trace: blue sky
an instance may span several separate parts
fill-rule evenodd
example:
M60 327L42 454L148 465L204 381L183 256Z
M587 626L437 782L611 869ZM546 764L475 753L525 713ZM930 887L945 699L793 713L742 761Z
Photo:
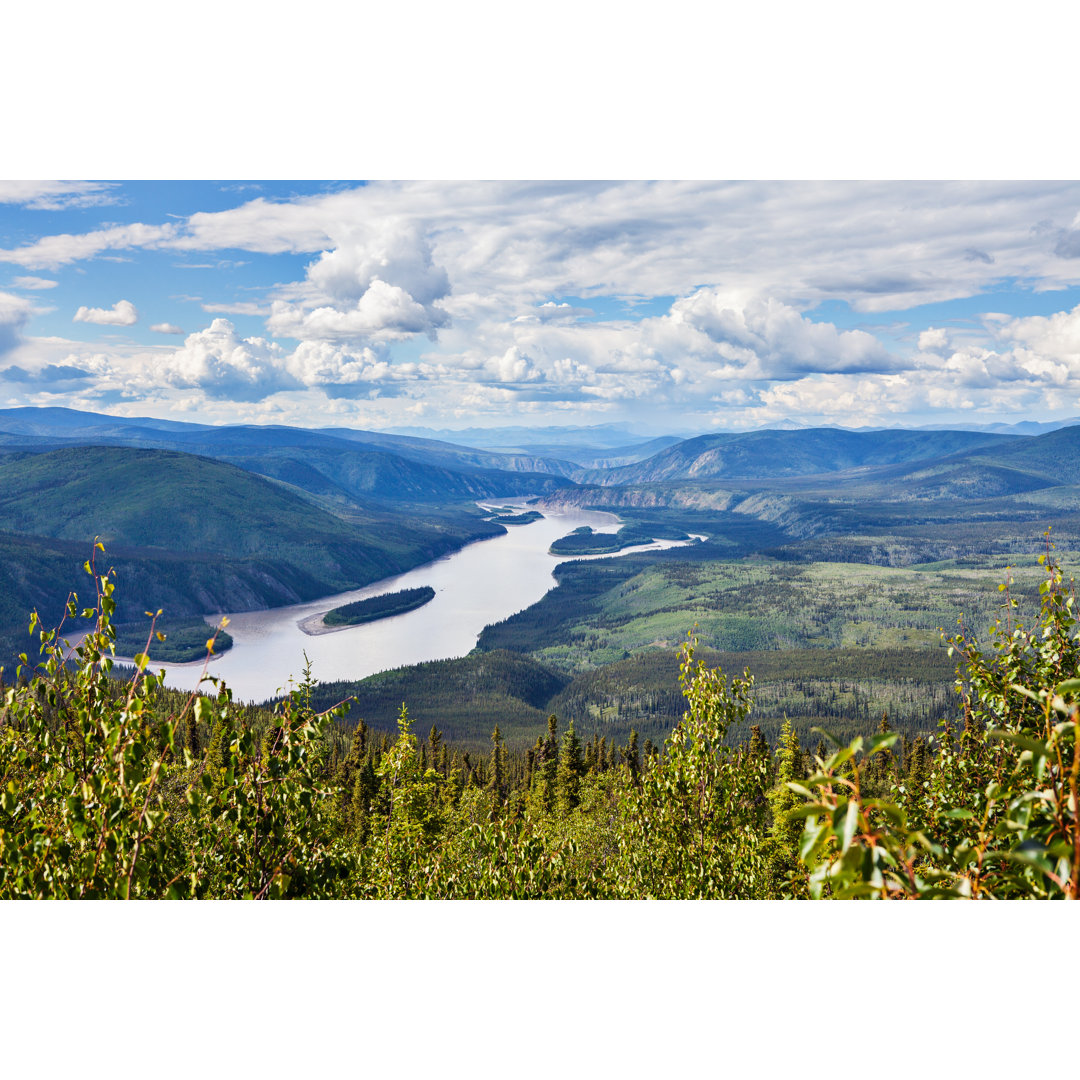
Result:
M1059 419L1080 414L1080 184L1068 182L572 182L163 182L0 182L0 407L50 405L201 421L435 427L624 423L644 433L745 429L785 422L885 426Z

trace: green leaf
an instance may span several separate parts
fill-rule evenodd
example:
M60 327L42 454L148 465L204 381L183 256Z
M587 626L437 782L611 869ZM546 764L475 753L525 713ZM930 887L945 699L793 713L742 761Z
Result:
M998 740L1010 742L1029 752L1035 757L1045 757L1049 750L1045 743L1018 732L1012 732L996 729L989 732L989 736Z
M848 803L846 813L840 834L841 850L846 853L850 845L858 827L859 805L852 799Z

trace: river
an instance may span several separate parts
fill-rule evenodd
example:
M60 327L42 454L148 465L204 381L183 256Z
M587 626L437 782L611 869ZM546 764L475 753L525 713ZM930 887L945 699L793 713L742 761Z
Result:
M321 682L359 679L377 672L419 662L464 656L472 650L483 627L531 606L556 584L552 571L563 558L548 554L550 543L584 524L611 533L619 522L614 514L572 509L546 510L542 519L526 525L508 526L506 535L478 541L430 563L362 588L305 603L265 610L230 613L228 629L234 646L210 662L206 672L225 680L237 701L262 701L278 693L301 675L306 651L314 678ZM378 594L426 585L433 587L437 595L423 607L380 621L313 635L302 631L301 623L310 625L331 608ZM203 664L176 665L151 662L151 670L166 668L166 686L195 689L203 672ZM678 541L660 541L627 549L619 554L679 546ZM522 500L507 500L497 505L509 505Z

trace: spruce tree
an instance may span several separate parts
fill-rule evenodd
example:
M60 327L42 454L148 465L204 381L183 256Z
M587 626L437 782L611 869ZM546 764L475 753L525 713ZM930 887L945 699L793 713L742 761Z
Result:
M786 895L789 881L800 869L799 847L803 824L801 819L792 816L793 811L801 804L801 799L786 785L803 779L801 769L803 756L797 735L789 718L785 717L781 730L777 755L776 784L769 792L768 799L772 820L770 829L769 858L769 891L774 896ZM796 895L805 895L803 888L796 888Z
M867 798L880 798L886 794L893 776L895 760L890 748L879 750L870 756L861 772L862 782ZM882 735L888 734L891 730L887 713L883 711L878 727L877 734Z
M505 754L502 737L497 724L491 736L492 748L490 762L490 787L493 795L494 805L497 810L505 802L506 792L505 767Z
M186 745L193 758L197 759L200 752L200 743L197 720L194 711L190 711L187 721Z
M557 727L557 717L552 713L548 719L548 735L543 747L544 755L541 773L542 787L542 804L544 811L549 812L554 811L557 801L558 758Z
M629 740L626 750L626 759L629 771L630 778L635 787L639 782L641 769L641 765L638 747L638 734L635 729L631 729Z
M558 804L561 811L568 812L576 807L580 800L580 779L584 771L580 741L576 734L572 719L563 738L558 760L557 775Z

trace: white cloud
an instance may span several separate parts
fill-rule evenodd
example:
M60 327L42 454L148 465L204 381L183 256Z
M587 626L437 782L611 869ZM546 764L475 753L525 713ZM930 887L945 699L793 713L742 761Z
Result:
M449 324L449 314L437 303L451 291L447 272L433 263L430 245L418 226L389 218L339 226L343 239L333 250L325 251L307 267L304 281L279 289L282 299L275 300L267 326L272 333L304 340L319 339L338 342L387 341L423 333L434 339L436 330Z
M138 386L183 389L185 400L247 401L253 411L283 389L325 408L328 396L374 392L402 396L401 410L482 408L515 411L598 408L622 400L681 419L716 407L776 419L784 407L836 418L893 409L865 396L886 393L914 412L1056 403L1064 410L1080 403L1080 310L1026 320L992 314L952 330L914 328L907 358L873 335L814 314L815 304L838 299L867 312L975 294L1007 278L1041 289L1080 284L1080 264L1061 236L1077 227L1078 184L1018 184L412 183L375 183L357 189L276 202L265 199L168 223L106 226L80 236L46 236L0 257L31 269L129 253L139 248L214 254L191 260L221 269L235 251L305 254L309 265L264 280L286 281L236 303L203 303L208 312L266 317L266 332L301 343L293 351L259 337L241 338L225 319L190 337L174 358L150 364L161 375L139 381L138 367L125 356ZM639 296L651 314L590 319L613 296ZM393 345L422 334L438 342L417 361L418 348ZM9 351L30 316L7 321ZM108 315L107 325L129 325L118 305ZM109 392L124 392L134 379L118 375ZM660 297L674 297L667 314L658 314Z
M55 287L59 284L56 280L42 278L33 276L21 276L16 278L11 282L11 287L24 290L29 290L34 291L51 289Z
M373 383L394 377L396 371L384 360L379 360L370 348L355 352L346 351L324 342L302 342L285 362L286 370L300 383L307 387L346 386L361 383Z
M918 340L918 349L922 352L938 354L944 353L949 347L949 337L947 331L943 328L930 327L920 333Z
M559 303L548 301L536 307L527 313L517 316L514 322L528 322L533 321L545 323L556 323L573 322L580 318L587 317L595 314L592 309L574 306L565 302Z
M1058 312L1048 317L1036 316L1018 318L1000 326L996 333L1001 339L1017 343L1036 354L1059 361L1080 372L1080 304L1069 311Z
M818 300L840 297L862 311L883 310L973 294L1001 279L1038 280L1052 288L1077 283L1080 265L1054 251L1060 232L1076 218L1077 186L1069 183L707 183L703 182L551 183L376 183L356 189L278 202L260 198L222 212L196 214L172 226L130 225L74 237L50 237L1 256L25 265L67 262L111 248L158 247L189 251L325 252L316 275L331 289L340 269L346 280L364 266L382 231L415 232L429 245L434 266L445 268L455 294L501 297L503 308L521 309L565 295L686 295L698 284L711 281L773 297L804 310ZM424 303L429 303L405 281L369 270Z
M153 324L149 327L151 331L164 334L177 335L185 333L182 327L166 322Z
M72 321L91 323L101 325L132 326L138 321L138 311L130 301L120 300L114 304L111 309L95 308L80 305Z
M0 356L12 351L20 344L22 331L34 312L33 306L27 299L0 291Z
M110 205L121 200L115 191L120 185L116 183L81 181L16 181L0 180L0 203L21 204L29 209L52 210Z
M415 300L406 290L375 278L353 307L344 310L330 306L322 306L309 310L280 300L273 303L267 327L275 335L303 340L358 341L367 339L390 340L406 338L418 333L434 336L435 329L447 323L446 315L433 308L426 308Z
M177 234L178 225L151 226L137 223L131 225L117 226L83 234L62 234L47 236L33 243L17 249L0 250L0 262L9 262L31 269L56 269L63 265L94 257L109 249L156 248Z
M298 388L300 384L285 369L283 352L279 346L260 338L239 338L229 320L217 318L207 329L190 334L181 348L159 362L157 369L146 373L150 380L162 379L170 385L179 388L196 388L212 398L227 398L239 401L256 401L282 389Z
M265 316L271 314L268 306L253 302L242 302L226 303L201 303L202 309L208 313L223 314L233 314L255 316Z
M671 306L671 321L701 332L720 347L720 355L740 365L755 360L760 377L779 378L813 372L880 372L896 368L896 362L876 338L861 330L839 331L832 323L811 321L789 306L773 298L744 301L714 289L702 289Z

